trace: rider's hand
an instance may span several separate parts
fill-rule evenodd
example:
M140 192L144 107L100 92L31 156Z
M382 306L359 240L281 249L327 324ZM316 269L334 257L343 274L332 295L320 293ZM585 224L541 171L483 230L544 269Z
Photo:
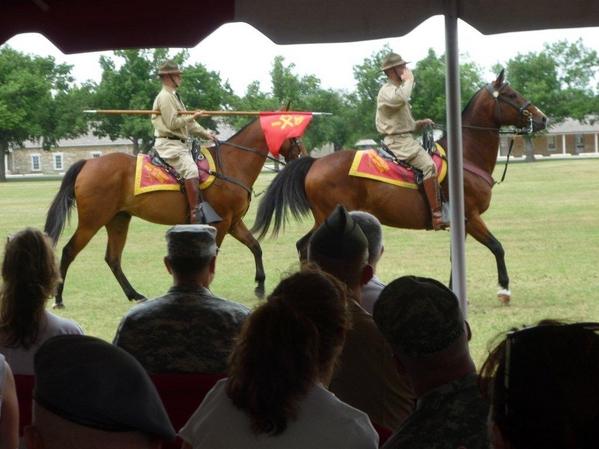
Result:
M204 116L209 116L203 112L205 111L203 110L199 110L195 112L193 116L194 119L197 119Z
M407 67L406 67L403 72L401 78L403 82L414 80L414 76L411 70Z

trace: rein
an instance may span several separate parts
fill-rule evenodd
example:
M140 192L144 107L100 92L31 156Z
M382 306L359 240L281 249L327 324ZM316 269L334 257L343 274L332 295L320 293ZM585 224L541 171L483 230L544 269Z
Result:
M226 145L245 151L256 154L260 156L278 163L285 165L286 163L270 155L269 153L265 155L258 151L248 147L240 145L227 141L215 141L215 148L217 163L217 170L208 170L208 173L218 178L238 185L246 190L250 196L253 192L253 188L234 178L228 176L223 173L218 171L218 167L223 167L220 150L220 145ZM296 149L299 151L298 156L302 153L299 145L301 141L297 138L289 138L292 144L291 149Z

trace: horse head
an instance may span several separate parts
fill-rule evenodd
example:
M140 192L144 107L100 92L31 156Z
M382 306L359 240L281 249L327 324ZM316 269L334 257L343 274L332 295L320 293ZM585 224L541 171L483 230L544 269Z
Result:
M505 81L505 71L502 70L496 80L486 85L486 90L491 96L496 108L496 119L499 128L508 125L515 126L518 134L526 134L545 129L547 126L547 117L536 107Z
M297 137L298 138L290 138L286 139L280 149L280 153L284 158L286 163L298 158L303 157L309 155L305 147L301 138Z

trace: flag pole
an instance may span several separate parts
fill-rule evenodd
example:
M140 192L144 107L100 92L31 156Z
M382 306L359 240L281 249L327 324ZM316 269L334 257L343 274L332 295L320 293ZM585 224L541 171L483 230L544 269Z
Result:
M279 114L289 115L298 114L305 114L329 116L334 114L327 112L294 111L203 111L203 115L208 116L258 116L262 114L274 115ZM125 115L160 115L161 111L149 110L85 110L82 112L89 114ZM198 111L178 111L179 115L193 115Z

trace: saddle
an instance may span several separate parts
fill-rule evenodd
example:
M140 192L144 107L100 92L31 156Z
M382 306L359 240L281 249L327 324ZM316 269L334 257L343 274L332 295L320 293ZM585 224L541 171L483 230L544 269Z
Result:
M181 192L185 194L186 193L185 180L177 170L166 162L158 153L155 148L152 148L151 152L149 153L150 161L153 165L161 168L165 170L179 183ZM200 170L202 169L199 164L205 157L200 151L197 139L193 139L191 153L193 160Z

